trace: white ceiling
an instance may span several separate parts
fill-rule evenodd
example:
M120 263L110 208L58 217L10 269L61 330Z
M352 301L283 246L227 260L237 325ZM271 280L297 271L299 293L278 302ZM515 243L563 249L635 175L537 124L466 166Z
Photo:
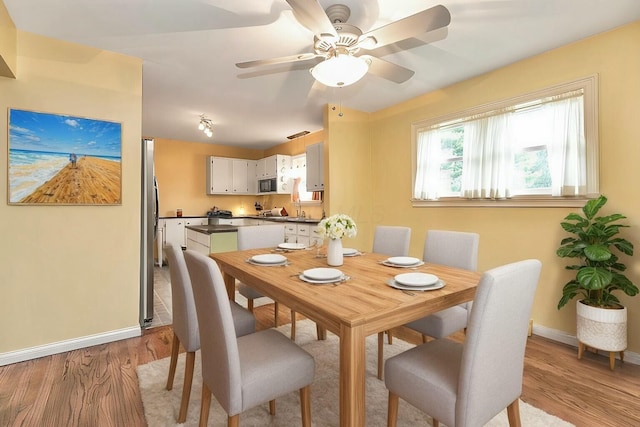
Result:
M287 136L303 130L315 131L322 128L322 112L324 104L331 103L363 111L372 112L516 61L619 26L640 19L640 0L414 0L318 0L324 8L337 2L351 7L351 16L347 22L367 31L441 3L450 10L451 22L447 29L419 35L414 38L376 50L375 55L413 70L416 74L405 83L397 84L370 74L354 85L340 89L328 88L316 83L308 71L313 63L279 65L258 69L238 69L234 63L312 52L313 34L297 22L286 0L3 0L17 29L143 58L143 96L142 129L145 136L265 149L283 142ZM198 118L203 112L214 122L214 136L210 139L197 129Z

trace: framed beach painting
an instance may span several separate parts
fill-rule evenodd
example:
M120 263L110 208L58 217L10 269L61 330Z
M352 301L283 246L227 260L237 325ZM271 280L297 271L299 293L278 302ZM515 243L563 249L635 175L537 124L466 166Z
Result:
M120 205L122 188L121 148L122 132L121 123L65 115L37 112L10 108L8 112L9 131L8 136L9 159L8 172L8 203L18 205Z

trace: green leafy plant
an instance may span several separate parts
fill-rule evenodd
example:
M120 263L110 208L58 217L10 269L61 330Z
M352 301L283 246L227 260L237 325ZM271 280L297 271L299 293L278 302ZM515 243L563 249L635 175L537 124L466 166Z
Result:
M558 306L559 310L578 294L586 305L598 307L615 307L620 306L620 302L613 292L619 290L630 296L636 296L640 290L623 273L626 269L626 265L622 264L613 249L627 255L633 255L633 244L626 240L617 236L621 228L630 227L617 222L627 217L620 214L614 214L606 216L596 217L597 212L607 203L607 198L601 195L598 199L589 200L582 209L584 216L574 213L567 215L561 223L562 228L574 236L564 238L556 252L559 257L566 258L575 258L579 259L579 264L569 265L564 268L576 271L576 277L564 285Z

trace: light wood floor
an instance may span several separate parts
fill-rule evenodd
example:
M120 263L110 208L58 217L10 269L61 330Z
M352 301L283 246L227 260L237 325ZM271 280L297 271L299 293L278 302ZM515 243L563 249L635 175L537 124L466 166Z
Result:
M172 333L168 325L148 330L140 337L78 350L6 366L0 368L0 426L122 426L133 427L146 425L136 375L136 366L169 356ZM640 366L618 362L613 372L608 369L608 358L602 355L588 354L579 362L576 358L576 349L535 336L528 340L525 362L523 400L579 426L640 426ZM256 308L259 329L273 326L273 304ZM420 338L404 330L397 330L393 335L412 341ZM280 322L290 321L288 308L281 307Z

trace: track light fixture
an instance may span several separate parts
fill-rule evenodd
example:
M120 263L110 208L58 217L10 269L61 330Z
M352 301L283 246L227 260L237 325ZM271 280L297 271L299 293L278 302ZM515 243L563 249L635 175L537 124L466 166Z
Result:
M211 138L213 133L213 125L212 120L206 117L205 114L201 114L200 117L200 121L198 127L198 129L203 131L207 136L207 137Z

